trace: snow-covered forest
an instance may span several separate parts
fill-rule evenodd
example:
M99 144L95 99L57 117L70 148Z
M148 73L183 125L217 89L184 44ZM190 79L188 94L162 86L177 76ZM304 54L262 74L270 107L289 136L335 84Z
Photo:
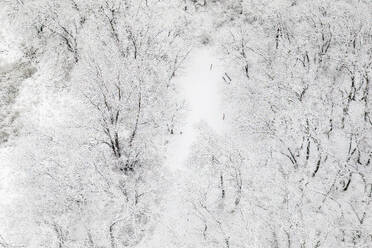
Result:
M372 0L0 0L0 248L334 248L339 247L372 248Z

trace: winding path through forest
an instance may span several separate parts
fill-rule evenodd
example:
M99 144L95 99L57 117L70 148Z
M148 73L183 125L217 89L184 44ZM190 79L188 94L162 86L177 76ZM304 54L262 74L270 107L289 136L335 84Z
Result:
M191 52L183 68L175 79L178 86L180 87L181 97L185 99L187 107L187 115L185 124L182 130L182 134L178 134L170 143L167 158L165 163L172 173L171 180L173 180L163 203L162 211L159 223L157 224L153 234L142 242L141 247L166 248L173 248L178 247L182 238L176 236L182 234L182 223L185 219L187 214L184 210L185 203L182 197L186 195L184 184L189 174L186 164L192 144L196 142L197 132L196 126L199 122L203 121L219 134L224 130L224 123L222 117L223 114L220 108L220 85L222 80L223 68L214 48L206 46L197 48ZM177 240L177 245L170 242Z

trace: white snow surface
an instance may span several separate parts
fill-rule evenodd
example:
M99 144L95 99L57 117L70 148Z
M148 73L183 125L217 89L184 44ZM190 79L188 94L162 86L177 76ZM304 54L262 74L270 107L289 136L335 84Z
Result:
M189 154L190 147L195 140L196 134L196 125L202 121L209 125L216 133L221 134L225 128L220 103L220 86L222 82L223 68L214 48L209 46L197 48L191 52L186 63L176 79L175 79L180 88L180 97L186 100L187 117L181 134L175 134L178 136L170 142L166 164L172 171L183 169L183 165Z
M153 233L148 235L138 247L145 248L178 248L182 242L183 238L178 236L183 234L183 223L187 222L187 214L185 206L187 203L183 197L185 195L185 183L191 174L186 164L189 155L191 147L196 140L197 134L197 123L204 122L210 126L216 133L222 134L226 128L220 104L220 87L222 83L223 67L221 62L214 48L206 46L198 48L191 52L184 67L175 79L180 88L181 97L185 99L187 107L187 116L182 130L182 134L176 134L175 138L170 142L165 165L168 166L172 173L170 186L163 201L160 220L157 224Z

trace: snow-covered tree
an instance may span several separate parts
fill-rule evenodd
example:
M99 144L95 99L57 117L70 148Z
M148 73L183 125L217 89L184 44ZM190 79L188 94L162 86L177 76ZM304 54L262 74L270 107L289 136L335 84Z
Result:
M37 0L15 3L9 7L9 15L16 16L14 32L25 32L20 45L25 50L25 57L39 69L24 87L16 104L21 113L18 122L23 124L11 158L22 173L18 185L24 198L17 199L14 209L8 209L9 216L19 211L14 218L9 218L8 232L19 243L29 247L125 247L137 245L146 234L151 234L151 229L156 222L156 207L162 196L163 176L164 172L161 167L170 125L175 125L179 114L179 103L175 96L176 87L172 80L190 49L183 43L184 34L180 28L184 20L173 14L171 23L163 13L165 8L172 8L172 3L165 1L66 1L50 1Z
M262 215L271 226L273 247L289 247L293 246L312 247L349 246L366 247L371 242L370 235L371 217L367 217L371 199L370 159L371 153L371 123L369 116L371 102L368 98L370 91L369 83L371 74L371 45L370 4L366 2L337 1L333 2L315 1L303 1L289 2L283 1L265 2L245 1L243 5L243 11L239 19L234 21L228 28L232 35L222 38L222 44L231 61L235 61L240 71L233 82L226 87L230 99L235 98L232 104L231 122L236 128L239 145L257 147L247 154L254 154L258 159L257 164L265 163L265 167L255 166L251 170L263 171L261 180L267 183L268 189L259 192L256 197L268 206ZM267 167L272 170L267 173Z

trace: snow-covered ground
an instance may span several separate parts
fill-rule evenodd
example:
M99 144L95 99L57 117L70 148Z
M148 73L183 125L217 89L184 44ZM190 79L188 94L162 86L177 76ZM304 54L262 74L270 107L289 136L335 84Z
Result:
M166 164L172 171L183 169L184 162L189 154L189 148L195 140L196 135L196 124L201 121L205 122L218 133L222 132L224 128L223 114L220 107L220 86L223 74L223 68L213 47L200 47L191 52L186 63L176 79L180 89L181 98L184 98L186 102L187 115L185 123L182 129L182 134L177 134L177 137L170 142Z
M189 173L186 164L187 159L190 154L190 149L193 143L196 142L197 130L197 124L203 121L218 133L222 133L225 128L220 103L220 86L222 82L223 67L215 51L212 47L200 47L191 52L186 63L176 79L179 86L181 97L185 99L187 107L187 117L181 134L177 134L174 139L170 142L165 165L172 171L171 186L163 202L163 206L160 220L155 229L154 233L141 243L141 247L146 248L178 248L183 237L177 237L176 234L182 234L182 222L187 219L184 207L185 203L183 197L185 193L184 181L187 180ZM177 245L171 243L177 240Z
M2 24L0 28L0 86L3 90L0 94L0 127L5 128L9 128L11 127L1 125L7 125L6 120L8 112L2 112L10 109L9 102L2 102L6 99L9 100L8 95L4 95L10 91L4 90L8 87L16 87L16 84L25 78L23 72L23 66L19 66L22 54L20 50L17 47L14 35L8 30L9 26L1 19L3 10L0 3L0 23ZM18 175L17 171L13 168L14 161L11 160L12 148L3 144L0 132L0 224L0 233L3 233L6 229L7 225L6 221L8 221L7 215L10 213L7 211L12 209L13 201L18 196L15 189L14 180Z

